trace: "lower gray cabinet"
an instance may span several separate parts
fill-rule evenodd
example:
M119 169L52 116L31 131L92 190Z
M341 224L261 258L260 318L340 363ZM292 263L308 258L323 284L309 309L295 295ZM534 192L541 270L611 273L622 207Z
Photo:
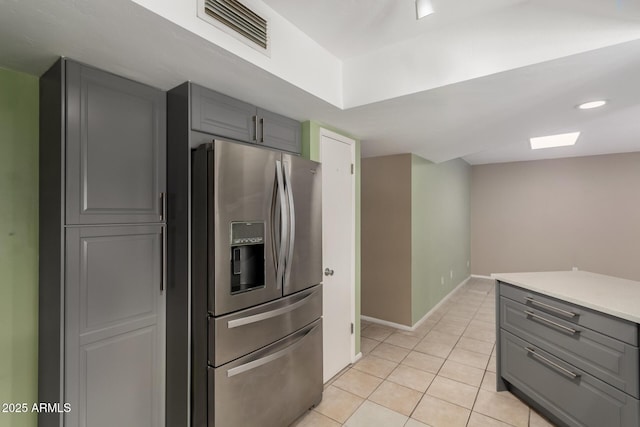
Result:
M125 226L78 227L66 229L65 344L65 401L71 404L71 412L65 414L65 427L105 427L120 426L155 427L164 425L163 405L164 397L163 376L164 368L164 297L161 288L163 277L162 253L163 249L163 227L159 225Z
M638 329L637 324L560 299L498 281L496 294L497 310L497 388L500 392L507 388L549 417L556 425L576 427L637 427L640 423L640 402L638 398L639 353L637 345Z
M506 331L501 332L501 341L502 377L542 405L567 426L578 427L587 426L591 427L614 426L638 426L639 401L636 399L600 380Z

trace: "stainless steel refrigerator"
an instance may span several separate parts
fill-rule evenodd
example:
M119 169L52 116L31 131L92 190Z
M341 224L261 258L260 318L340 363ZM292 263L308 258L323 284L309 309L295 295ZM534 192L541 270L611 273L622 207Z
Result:
M216 140L193 151L192 162L192 426L223 427L285 427L322 399L322 290L321 169L318 163L280 152L226 141Z

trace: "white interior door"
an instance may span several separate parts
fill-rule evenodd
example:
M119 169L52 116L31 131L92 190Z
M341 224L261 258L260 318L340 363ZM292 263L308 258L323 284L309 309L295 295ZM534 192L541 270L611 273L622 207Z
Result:
M321 128L320 137L320 157L322 165L323 229L323 341L324 345L323 368L323 378L326 382L354 360L355 343L352 327L355 315L355 177L352 173L352 166L355 162L355 141Z

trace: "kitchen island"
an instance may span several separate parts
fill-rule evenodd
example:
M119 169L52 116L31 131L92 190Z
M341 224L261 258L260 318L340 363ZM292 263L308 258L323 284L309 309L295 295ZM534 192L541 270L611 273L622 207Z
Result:
M562 272L515 273L493 274L496 281L496 327L497 387L499 391L508 389L559 425L570 426L604 426L637 427L640 422L639 324L640 320L640 282L580 271Z

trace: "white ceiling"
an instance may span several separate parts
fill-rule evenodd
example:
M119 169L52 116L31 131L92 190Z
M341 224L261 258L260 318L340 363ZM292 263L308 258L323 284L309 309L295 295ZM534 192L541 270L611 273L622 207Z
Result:
M640 84L640 2L633 0L433 0L436 13L420 21L415 20L413 0L244 0L270 17L272 50L269 58L208 27L195 17L196 0L177 2L170 0L80 0L0 0L0 66L39 75L61 54L167 90L188 79L299 120L313 119L342 129L363 141L362 150L365 156L411 152L436 162L462 157L470 163L480 163L640 151ZM581 130L576 147L534 151L528 150L528 137ZM611 102L601 110L581 111L573 108L582 101L606 98Z

